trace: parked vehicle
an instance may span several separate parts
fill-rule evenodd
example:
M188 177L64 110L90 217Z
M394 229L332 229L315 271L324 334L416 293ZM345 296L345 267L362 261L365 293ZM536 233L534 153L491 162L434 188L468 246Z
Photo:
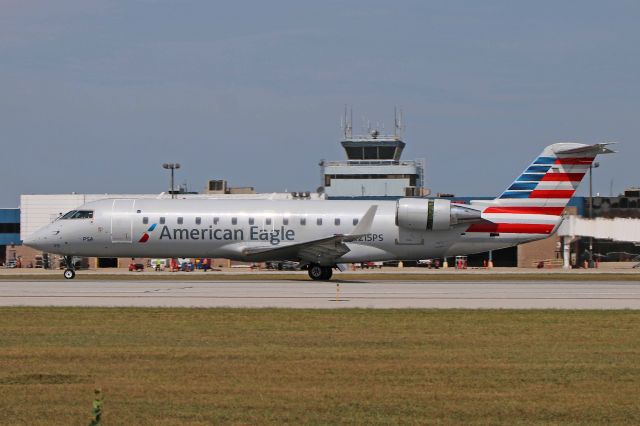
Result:
M426 267L430 269L434 268L435 269L441 268L440 267L440 260L438 259L425 259L423 260L418 260L417 262L417 266L420 267Z
M290 271L297 271L301 270L299 262L289 261L274 261L270 262L266 262L267 269Z
M144 265L141 263L130 263L128 268L130 272L131 271L138 271L136 272L144 271Z

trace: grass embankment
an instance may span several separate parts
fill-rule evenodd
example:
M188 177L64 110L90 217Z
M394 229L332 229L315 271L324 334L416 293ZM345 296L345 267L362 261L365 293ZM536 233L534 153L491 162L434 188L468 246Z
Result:
M1 308L0 313L0 424L88 424L94 385L104 389L104 424L254 424L347 423L370 424L418 423L509 424L552 423L593 424L636 424L640 422L638 395L640 388L640 313L631 311L427 311L341 310L331 311L222 309L212 310L178 309Z

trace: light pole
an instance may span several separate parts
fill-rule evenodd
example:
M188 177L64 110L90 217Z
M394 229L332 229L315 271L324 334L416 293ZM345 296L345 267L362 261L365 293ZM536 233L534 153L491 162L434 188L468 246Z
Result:
M593 219L593 193L592 176L592 172L593 168L599 168L599 162L593 162L589 169L589 217L590 221L594 220ZM595 266L593 256L593 236L590 236L589 243L589 260L588 267L592 268ZM592 226L593 228L593 223L591 222Z
M170 190L171 198L175 198L174 181L174 173L175 169L179 169L181 167L179 163L165 163L161 166L165 169L167 169L171 170L171 177Z

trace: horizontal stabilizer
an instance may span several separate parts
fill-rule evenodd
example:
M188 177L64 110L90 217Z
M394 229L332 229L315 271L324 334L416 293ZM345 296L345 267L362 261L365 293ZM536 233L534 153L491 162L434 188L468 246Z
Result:
M616 142L612 142L608 143L600 143L591 145L587 145L576 148L568 149L564 150L556 151L556 154L584 154L589 155L606 154L615 153L616 151L610 149L606 146L612 144Z

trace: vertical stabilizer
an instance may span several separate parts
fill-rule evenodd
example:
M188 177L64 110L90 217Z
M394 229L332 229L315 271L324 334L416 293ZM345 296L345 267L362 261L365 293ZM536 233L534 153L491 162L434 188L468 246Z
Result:
M560 223L562 213L598 154L614 152L602 144L589 145L574 143L557 143L547 147L499 197L487 202L474 202L474 204L486 204L482 217L490 222L471 225L467 232L476 232L551 235Z

